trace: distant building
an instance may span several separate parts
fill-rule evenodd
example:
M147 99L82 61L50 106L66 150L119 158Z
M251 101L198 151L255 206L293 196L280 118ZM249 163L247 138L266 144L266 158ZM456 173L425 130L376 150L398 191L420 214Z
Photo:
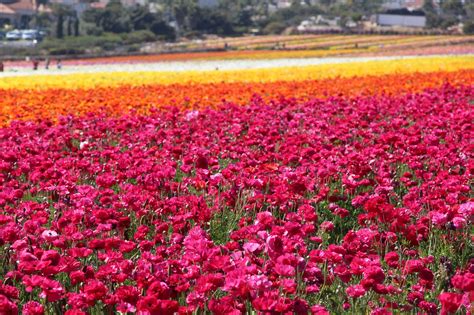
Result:
M376 19L376 23L381 26L389 26L412 27L417 27L422 28L426 26L426 17L423 11L417 10L410 10L406 9L399 9L389 10L384 13L377 14Z
M120 1L124 7L131 7L137 5L144 5L145 3L145 1L141 0L122 0ZM99 9L100 8L105 8L110 1L111 0L100 0L90 3L90 7ZM58 0L61 1L69 1L67 0Z
M13 24L19 20L19 17L17 17L15 11L8 6L3 3L0 3L0 27L3 27L3 25L8 24Z
M90 3L90 7L94 9L104 9L106 6L108 2L109 1L98 1Z
M290 8L293 4L295 0L276 0L274 1L269 1L268 6L268 11L270 14L282 9ZM300 4L304 6L305 5L313 5L317 4L317 0L310 0L308 3L304 1L301 1Z
M333 18L329 18L319 15L316 17L311 17L308 19L304 20L297 26L297 30L302 33L306 33L325 32L331 31L338 32L342 31L340 24L341 19L339 17Z
M198 2L198 6L203 7L215 7L219 5L218 0L199 0Z
M36 14L36 4L35 0L0 0L0 27L6 24L9 24L16 28L27 28L29 23L34 15ZM50 11L42 6L38 6L38 12L47 12Z

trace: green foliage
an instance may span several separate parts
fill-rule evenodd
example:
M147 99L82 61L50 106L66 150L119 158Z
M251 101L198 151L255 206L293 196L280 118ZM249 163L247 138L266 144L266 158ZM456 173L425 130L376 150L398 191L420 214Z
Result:
M175 40L175 31L169 24L164 21L161 14L157 13L151 13L147 7L141 6L135 6L131 8L126 8L118 1L114 0L107 5L105 9L90 9L83 12L82 19L86 24L85 28L86 34L98 36L105 32L119 34L125 34L137 31L142 31L123 37L130 39L125 41L127 43L137 44L141 42L151 41L156 39Z
M444 14L451 16L457 16L464 15L466 14L463 3L459 0L446 0L442 2L441 7L442 10Z
M368 14L375 13L380 9L383 2L382 0L355 0L352 2L356 12L360 12Z
M422 8L426 15L427 19L427 28L435 28L439 27L445 29L456 24L460 22L460 17L468 17L468 21L472 9L474 9L474 5L468 3L466 4L461 3L459 0L446 0L441 3L440 10L436 10L432 0L425 0L424 4Z
M103 9L98 9L92 8L83 12L82 17L83 21L89 23L97 25L100 25L100 21L102 13L103 13Z
M435 12L435 8L432 0L425 0L423 4L422 9L425 13L433 13Z
M109 50L114 48L123 42L120 36L112 34L106 34L102 36L89 36L67 37L63 39L46 39L39 45L39 49L47 51L47 53L53 55L76 54L81 54L85 53L89 49L98 48L102 50Z
M104 32L102 28L95 26L97 25L86 24L84 27L85 33L86 35L97 36L101 36Z
M36 14L30 22L30 28L38 28L42 29L51 27L54 21L53 22L53 18L50 13L49 15L48 13L41 12L37 14Z
M442 18L435 13L433 12L430 12L426 13L426 26L429 28L436 28L440 26L442 22Z
M465 34L474 34L474 21L472 20L468 21L467 20L464 24L463 31Z
M227 16L218 11L207 8L202 9L198 8L193 13L190 17L190 25L193 30L204 33L208 33L222 35L233 35L234 31L233 27Z
M146 7L142 6L135 6L127 10L134 30L138 31L139 30L149 30L151 26L156 22L161 21L161 17L157 14L151 13Z
M277 22L284 23L288 25L297 25L303 20L311 16L314 16L325 13L319 6L303 6L297 5L299 6L293 6L279 10L272 14L268 20L268 24L273 22Z
M443 18L440 19L440 23L439 26L444 29L446 29L459 23L459 19L455 16L451 15L448 15Z
M103 11L100 17L100 25L105 32L117 33L121 33L130 32L133 26L129 15L127 11L124 7L121 2L117 0L112 0L114 1L109 2L106 7Z
M466 13L466 17L470 20L473 20L474 18L474 2L469 2L471 3L467 3L464 8Z
M64 21L64 16L60 14L59 16L58 14L56 25L56 36L59 40L60 39L64 37L63 25Z
M122 36L123 40L123 43L128 44L137 44L147 42L151 42L156 40L156 37L154 33L150 31L146 30L139 30L141 31L130 32L132 33L127 33Z
M133 26L132 21L127 11L120 1L114 0L107 4L106 8L102 9L89 9L84 12L82 17L84 21L90 23L95 24L96 27L101 29L105 32L118 33L122 33L129 32L133 30Z
M52 7L52 13L55 18L55 30L54 34L58 39L65 37L64 28L66 21L69 26L73 21L77 20L77 16L75 11L70 7L66 5L58 4L54 4ZM71 35L72 33L72 27L68 33Z
M266 34L280 34L285 30L287 26L285 23L281 22L269 22L271 23L267 24L263 30L263 33Z
M111 39L109 33L122 35L123 43L130 46L122 48L129 51L138 51L142 42L159 40L174 41L178 36L199 37L205 34L214 34L225 36L248 33L256 29L265 34L280 34L289 27L297 26L301 21L313 16L322 15L330 17L339 17L341 22L350 20L359 21L380 10L382 0L356 0L343 2L334 0L304 1L294 1L290 7L273 11L269 8L275 8L276 1L266 0L220 0L218 7L200 7L197 0L155 0L159 7L159 12L151 12L148 6L125 7L120 0L112 0L102 9L89 8L79 18L69 5L52 4L52 14L38 14L30 24L45 27L51 27L51 34L58 38L73 36L78 37L77 44L69 42L54 42L58 45L53 49L51 40L43 45L55 53L81 53L89 49L110 50L121 44ZM426 0L422 8L427 16L427 28L447 28L463 20L465 33L473 34L474 4L470 3L463 4L457 0L444 0L439 8L435 7L432 0ZM98 37L104 38L95 42Z
M220 211L214 213L209 223L209 233L211 238L215 244L225 244L230 241L230 234L239 228L239 222L245 217L250 215L245 209L247 201L243 193L240 193L237 199L236 203L234 207L225 207Z
M166 40L171 41L175 40L176 36L176 33L173 27L169 26L168 24L163 21L156 21L151 25L150 30L159 38Z

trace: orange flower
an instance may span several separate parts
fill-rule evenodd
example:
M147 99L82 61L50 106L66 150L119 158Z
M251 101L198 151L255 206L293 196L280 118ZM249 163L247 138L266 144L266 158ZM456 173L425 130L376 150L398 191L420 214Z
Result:
M267 101L280 98L294 98L302 100L312 98L325 98L329 96L349 96L408 93L421 91L427 88L438 87L446 83L454 85L466 85L474 83L474 70L460 70L449 72L394 74L378 76L368 76L353 78L335 78L319 80L268 82L260 82L248 83L242 82L224 83L189 83L157 84L134 86L128 84L111 87L107 86L74 89L62 88L53 88L40 90L32 89L0 89L0 124L4 125L15 119L30 120L42 119L46 118L54 120L61 115L82 115L92 112L102 112L107 115L114 116L121 115L132 110L142 113L147 113L153 108L162 108L168 106L177 106L184 109L191 108L214 107L218 106L224 102L230 102L238 104L247 104L255 95Z

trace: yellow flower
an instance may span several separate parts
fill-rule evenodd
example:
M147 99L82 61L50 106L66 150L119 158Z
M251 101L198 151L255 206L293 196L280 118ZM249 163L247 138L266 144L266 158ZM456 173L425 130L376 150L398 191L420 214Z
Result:
M448 57L434 57L412 58L331 64L295 67L285 67L244 70L206 71L158 72L147 71L133 72L115 72L81 73L54 75L37 75L10 77L5 77L0 80L0 89L33 89L58 88L88 88L102 86L115 86L126 85L137 86L155 84L168 85L178 83L182 84L232 82L268 82L316 80L339 77L352 77L370 75L402 74L419 72L453 71L474 69L474 56L450 56Z

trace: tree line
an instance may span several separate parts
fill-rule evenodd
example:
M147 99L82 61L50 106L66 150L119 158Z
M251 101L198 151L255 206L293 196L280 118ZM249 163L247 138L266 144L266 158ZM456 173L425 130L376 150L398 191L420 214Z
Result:
M181 36L198 36L203 34L236 35L252 32L254 30L269 34L280 33L289 27L295 26L308 17L321 14L333 17L340 17L342 21L350 19L356 22L381 10L383 0L355 0L347 1L325 0L317 0L293 1L291 7L275 10L276 0L219 0L218 5L214 7L199 6L198 0L151 0L145 5L124 6L120 0L112 0L103 8L90 8L84 11L80 17L70 6L58 4L51 4L52 14L37 14L34 21L35 25L52 30L51 34L58 38L69 36L90 35L99 36L105 33L121 34L137 31L145 31L154 34L157 38L170 41ZM464 22L466 32L474 33L474 4L471 0L464 3L459 0L442 0L439 6L435 6L432 0L425 0L422 9L427 17L427 28L447 28L460 22ZM47 0L40 0L36 3L48 5Z

